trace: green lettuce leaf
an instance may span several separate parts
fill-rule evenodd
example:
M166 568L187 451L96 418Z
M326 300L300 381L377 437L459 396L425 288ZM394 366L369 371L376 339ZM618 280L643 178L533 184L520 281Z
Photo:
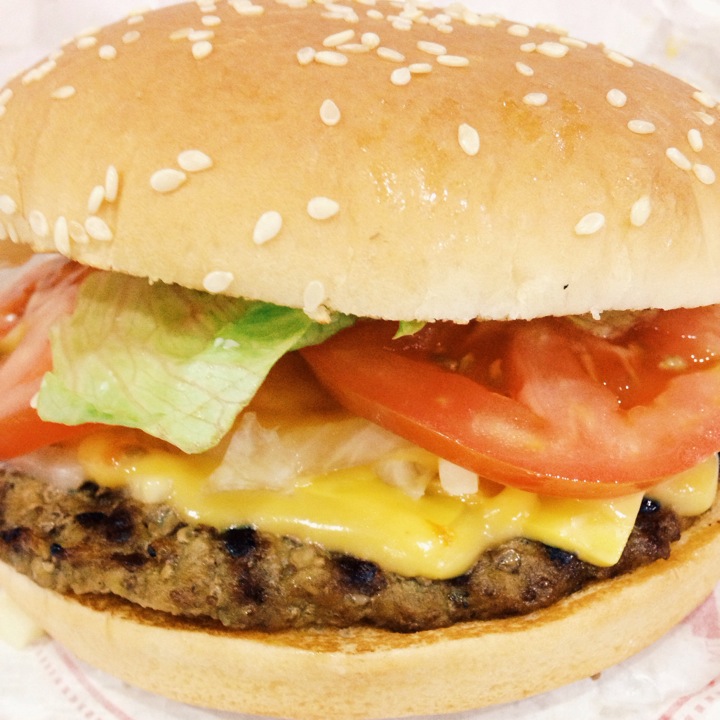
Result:
M427 324L426 321L400 321L398 325L398 329L392 339L397 339L408 336L413 335L418 332Z
M81 286L75 311L52 330L53 371L45 375L36 406L42 419L73 425L94 422L139 428L192 454L214 447L230 429L240 411L247 405L274 364L288 351L320 342L354 321L348 316L335 316L329 324L317 324L301 310L205 293L109 272L94 273Z

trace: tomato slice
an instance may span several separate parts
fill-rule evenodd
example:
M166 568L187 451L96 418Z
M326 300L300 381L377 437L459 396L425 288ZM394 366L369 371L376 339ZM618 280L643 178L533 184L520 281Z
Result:
M16 281L6 286L0 294L0 411L0 459L7 459L52 443L89 433L91 426L85 425L74 427L42 421L31 405L32 399L39 390L43 375L51 368L49 329L58 318L71 312L75 304L77 290L88 269L63 259L54 259L38 263L25 271Z
M596 334L597 325L564 317L510 322L432 323L411 337L392 339L398 324L380 321L363 321L321 344L301 351L320 381L351 411L374 421L441 456L501 483L544 494L574 497L612 497L644 489L660 479L695 465L720 448L720 305L698 309L641 313L611 333Z

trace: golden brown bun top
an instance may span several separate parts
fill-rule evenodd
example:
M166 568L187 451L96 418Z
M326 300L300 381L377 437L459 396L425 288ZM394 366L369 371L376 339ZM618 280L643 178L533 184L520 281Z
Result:
M268 0L257 6L247 1L186 4L130 17L106 28L88 30L0 91L0 235L30 243L38 250L55 250L97 267L324 312L324 308L397 319L450 319L528 317L633 308L691 306L720 302L720 161L720 126L715 102L703 93L646 65L545 29L531 28L461 10L423 10L384 3L291 7Z

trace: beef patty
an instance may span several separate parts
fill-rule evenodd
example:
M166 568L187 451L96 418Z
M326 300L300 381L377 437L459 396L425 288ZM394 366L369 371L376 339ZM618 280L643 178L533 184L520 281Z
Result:
M64 491L23 475L0 471L0 558L44 587L66 594L112 594L142 606L189 618L213 619L231 628L275 630L323 625L341 627L365 623L401 632L441 627L461 621L513 616L545 607L592 582L622 574L669 555L671 545L689 522L651 500L645 501L621 560L614 567L602 568L585 563L572 554L525 539L513 539L485 552L470 571L459 577L444 581L405 577L385 571L372 562L325 550L317 545L240 526L221 532L207 526L188 526L169 505L143 505L120 490L102 488L89 481L76 490Z

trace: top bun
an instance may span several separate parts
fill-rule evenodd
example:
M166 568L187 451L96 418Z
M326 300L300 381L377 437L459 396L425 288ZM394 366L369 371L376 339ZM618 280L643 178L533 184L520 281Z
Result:
M190 3L133 16L105 28L87 30L0 92L0 235L92 265L191 287L305 308L310 314L330 309L365 316L410 320L535 317L615 310L705 305L720 302L720 181L720 125L715 101L706 94L651 67L547 29L529 28L458 8L438 10L380 2L339 5L237 1Z

